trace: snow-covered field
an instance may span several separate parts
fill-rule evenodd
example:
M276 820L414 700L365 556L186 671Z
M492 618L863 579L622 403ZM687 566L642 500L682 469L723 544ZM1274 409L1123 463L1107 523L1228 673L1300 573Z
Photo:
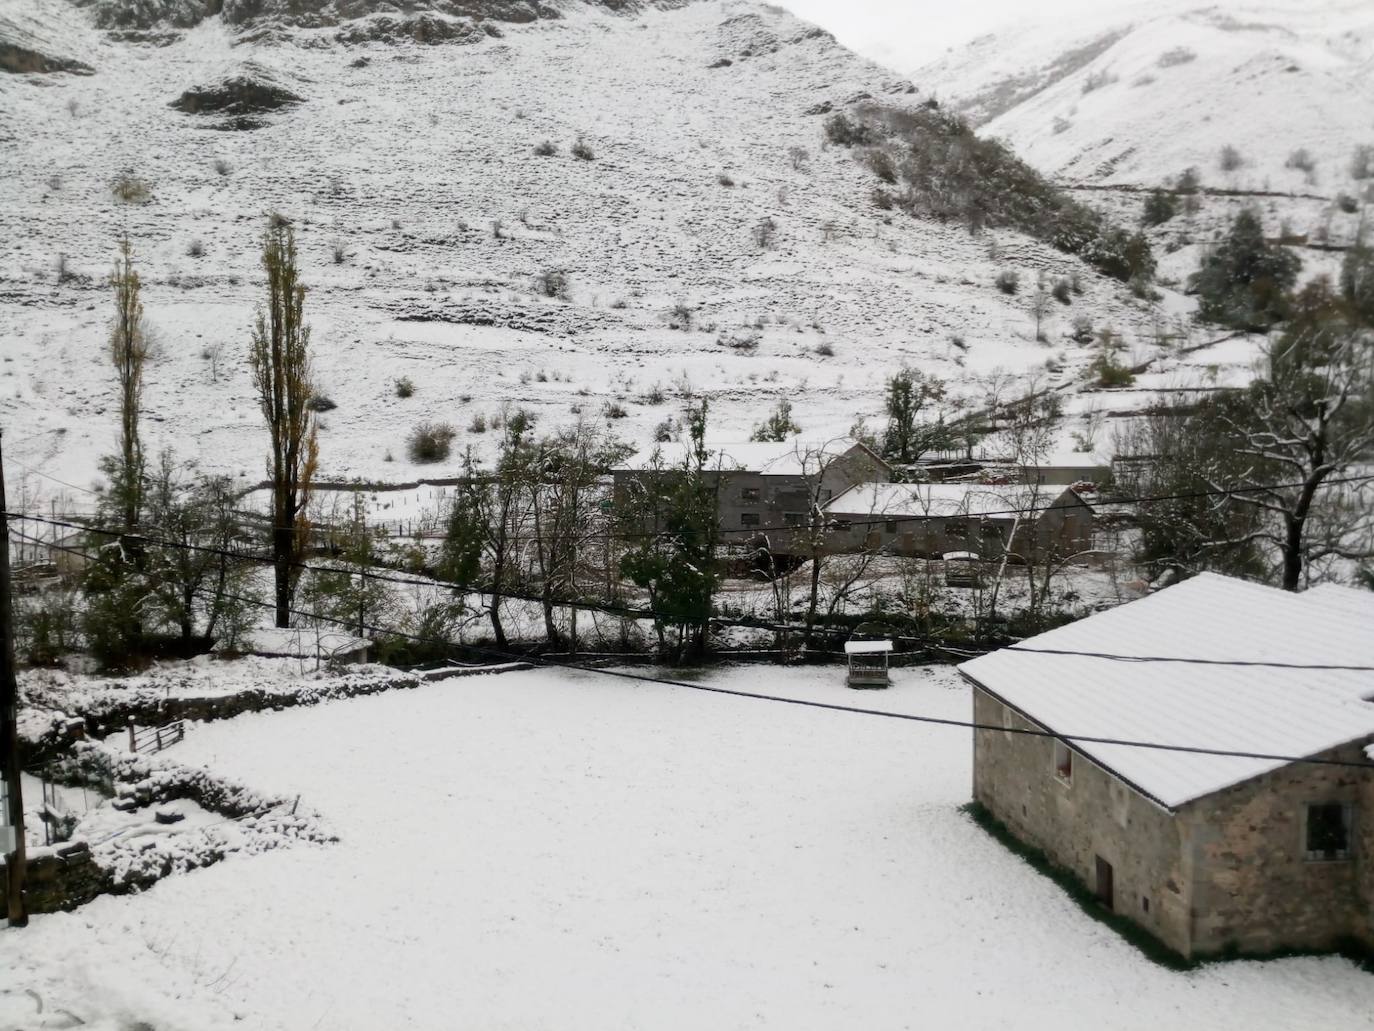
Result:
M331 847L299 846L168 879L141 896L101 899L72 915L36 917L25 932L0 931L0 1027L64 1026L61 1009L100 1029L152 1028L360 1029L935 1028L1357 1028L1374 1026L1374 979L1337 958L1223 964L1180 975L1154 966L959 813L970 792L970 745L965 731L634 683L599 674L537 671L453 683L196 727L177 756L271 792L300 792L342 839ZM709 673L703 683L966 719L970 697L949 668L902 671L890 692L857 695L842 688L839 670L742 667Z

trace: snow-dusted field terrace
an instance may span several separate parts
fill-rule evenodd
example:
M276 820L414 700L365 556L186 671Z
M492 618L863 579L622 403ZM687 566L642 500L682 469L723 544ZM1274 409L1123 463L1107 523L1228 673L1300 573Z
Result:
M1374 1026L1374 979L1337 958L1223 964L1180 975L1155 966L959 813L970 785L970 743L964 731L615 680L607 675L540 671L479 678L194 727L176 757L273 792L300 792L342 839L335 846L298 846L166 879L144 895L101 899L72 915L36 917L25 932L0 932L0 1027L65 1026L62 1008L96 1028L573 1029L684 1028L1353 1028ZM707 683L957 718L970 715L969 695L951 669L900 671L892 691L856 695L843 688L839 670L746 667L709 673ZM40 1016L27 989L45 1000Z

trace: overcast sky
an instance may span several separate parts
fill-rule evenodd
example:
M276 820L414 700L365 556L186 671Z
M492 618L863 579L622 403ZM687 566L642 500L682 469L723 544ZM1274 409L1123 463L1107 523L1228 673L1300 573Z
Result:
M945 49L1033 15L1037 19L1051 19L1082 10L1132 6L1140 0L1038 0L1031 6L1024 0L774 0L800 16L825 27L849 47L906 73L938 57Z

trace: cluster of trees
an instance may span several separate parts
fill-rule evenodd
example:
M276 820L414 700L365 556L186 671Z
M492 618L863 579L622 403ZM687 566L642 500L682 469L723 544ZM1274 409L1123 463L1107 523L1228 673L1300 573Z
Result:
M1226 238L1206 257L1192 281L1204 317L1243 330L1273 330L1251 385L1244 389L1189 396L1151 411L1117 442L1118 453L1137 457L1122 475L1124 489L1138 496L1168 496L1140 506L1142 559L1152 571L1210 569L1270 579L1290 590L1298 590L1333 562L1359 563L1374 558L1374 281L1374 251L1362 243L1347 250L1337 282L1324 275L1295 290L1300 263L1294 254L1265 240L1258 214L1246 211L1236 217Z
M836 113L826 121L825 130L829 143L861 149L865 163L885 185L881 189L884 206L897 206L909 213L966 224L971 232L1001 226L1016 229L1088 262L1104 274L1125 282L1149 283L1155 273L1155 259L1145 235L1114 224L1097 211L1072 199L996 140L979 137L965 121L931 103L912 111L873 104L860 105L851 113Z
M260 543L238 509L239 496L227 478L202 474L167 449L149 462L141 431L142 397L151 352L131 243L124 238L110 279L115 309L108 349L116 386L119 419L114 452L100 460L106 482L86 545L79 615L72 615L72 599L58 592L21 607L19 623L20 646L31 661L50 662L80 639L96 658L109 665L121 665L151 653L190 654L215 639L232 647L255 620L260 605L250 565L237 556ZM307 507L317 455L309 356L309 330L304 319L304 289L298 280L294 234L288 222L273 216L262 240L262 264L267 277L267 298L252 332L249 361L270 440L268 470L272 491L270 546L274 573L276 624L289 626L308 537Z

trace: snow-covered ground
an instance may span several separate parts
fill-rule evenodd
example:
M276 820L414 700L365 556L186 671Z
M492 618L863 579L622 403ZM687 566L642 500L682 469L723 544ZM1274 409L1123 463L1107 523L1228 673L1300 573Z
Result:
M332 847L302 845L166 879L141 896L101 899L72 915L36 917L25 932L0 931L0 1026L43 1027L30 992L102 1030L134 1026L375 1029L916 1028L1357 1028L1374 1026L1374 979L1338 958L1223 964L1180 975L1153 965L960 814L971 781L969 734L959 730L635 683L600 674L533 670L199 726L177 756L270 792L300 792L342 838ZM950 668L902 670L888 693L849 693L837 669L747 667L703 674L705 684L966 719L970 698Z

